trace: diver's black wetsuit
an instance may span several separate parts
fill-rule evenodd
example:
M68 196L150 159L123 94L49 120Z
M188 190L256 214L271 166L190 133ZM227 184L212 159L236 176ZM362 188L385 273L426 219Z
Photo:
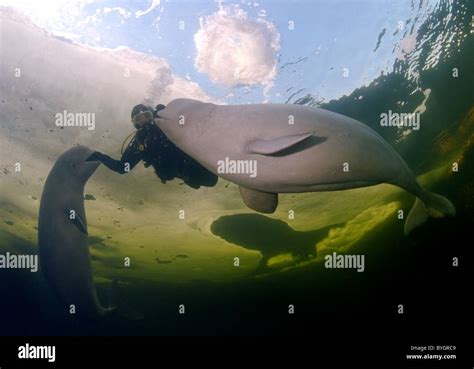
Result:
M127 148L124 152L120 160L116 160L106 155L99 152L95 152L87 159L90 161L98 160L110 169L118 173L123 174L131 170L142 160L145 162L145 166L153 166L155 172L160 179L164 183L175 178L180 178L189 186L196 189L201 186L212 187L217 183L218 177L181 150L168 139L159 127L153 123L149 123L139 130L129 144Z

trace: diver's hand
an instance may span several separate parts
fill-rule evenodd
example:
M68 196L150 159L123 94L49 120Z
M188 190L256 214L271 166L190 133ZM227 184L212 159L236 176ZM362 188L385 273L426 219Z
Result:
M86 160L87 161L101 161L101 163L105 155L98 151L96 151L90 155Z
M105 165L109 169L117 173L122 174L128 173L135 165L138 161L130 163L127 159L117 160L114 159L109 156L98 151L96 151L89 156L85 161L98 161Z

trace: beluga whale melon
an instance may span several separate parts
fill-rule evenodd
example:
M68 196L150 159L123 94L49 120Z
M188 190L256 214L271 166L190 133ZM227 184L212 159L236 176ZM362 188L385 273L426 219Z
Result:
M372 129L360 122L345 116L322 109L293 104L218 105L190 99L174 99L162 110L155 122L176 145L212 172L221 177L240 186L240 193L247 207L263 213L273 213L278 205L278 194L344 190L386 183L400 187L416 196L416 201L407 218L405 225L405 235L421 224L430 216L436 218L455 214L455 209L451 202L442 196L429 192L422 188L404 161L390 145Z

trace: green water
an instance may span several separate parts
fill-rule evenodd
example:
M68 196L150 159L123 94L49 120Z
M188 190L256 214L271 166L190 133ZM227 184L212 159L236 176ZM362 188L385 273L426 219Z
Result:
M403 220L398 219L397 210L408 213L414 198L398 188L384 185L341 192L281 195L279 209L271 217L252 213L241 201L237 186L221 180L215 188L195 191L175 181L162 186L151 171L140 166L130 176L120 177L101 167L86 186L86 207L93 274L102 301L106 301L108 287L113 278L119 278L123 314L100 322L83 322L67 315L39 273L3 270L0 285L2 315L9 317L2 327L5 334L148 334L267 334L304 333L305 325L357 319L389 319L389 307L402 300L417 306L433 306L434 298L419 293L416 286L456 286L458 293L455 298L460 317L468 309L462 294L472 276L465 271L452 274L449 268L452 257L457 256L472 264L472 223L474 219L474 124L473 73L474 47L468 8L461 2L442 2L419 30L416 57L396 61L393 72L382 75L368 85L355 90L349 95L322 104L310 95L293 103L314 105L349 116L367 124L393 145L426 188L449 198L457 209L456 217L429 221L408 238L403 235ZM36 237L39 200L46 175L59 151L51 138L51 149L42 138L38 147L28 138L19 138L12 133L10 116L23 121L28 115L21 107L2 116L2 146L0 212L0 252L37 253ZM407 111L412 111L424 101L426 89L430 90L421 130L404 137L400 131L383 129L380 124L380 111L397 110L402 102ZM324 267L324 256L335 251L366 255L366 271L362 274L352 270L329 270ZM433 67L427 55L445 35L454 34L453 46ZM302 320L290 321L286 312L289 303L296 305ZM103 146L116 149L126 131L120 131ZM21 173L15 172L9 156L21 157L25 164ZM20 97L25 90L8 89L7 81L1 86L10 96ZM179 304L186 305L186 316L177 314ZM101 138L97 137L83 144L98 146ZM419 74L415 80L408 72L415 67ZM433 316L447 307L442 304L432 312ZM131 266L124 266L124 258L130 258ZM459 69L459 77L453 77L453 68ZM185 219L180 219L179 210L185 210ZM454 161L458 164L458 172L452 170ZM36 92L40 101L45 90ZM58 140L68 143L68 139L61 135Z

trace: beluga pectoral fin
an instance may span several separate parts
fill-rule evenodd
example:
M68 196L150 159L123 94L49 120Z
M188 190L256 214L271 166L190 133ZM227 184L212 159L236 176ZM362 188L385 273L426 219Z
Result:
M241 186L239 186L240 193L243 200L246 205L250 208L256 211L263 213L273 213L276 209L278 205L278 194L259 191L251 189Z
M87 224L85 220L77 213L72 209L66 211L69 221L73 224L83 233L87 235L88 235L87 226Z
M313 136L312 132L293 135L283 136L268 140L258 139L251 142L247 145L247 152L253 154L269 155L273 155L279 153L284 150L288 149L304 141Z

